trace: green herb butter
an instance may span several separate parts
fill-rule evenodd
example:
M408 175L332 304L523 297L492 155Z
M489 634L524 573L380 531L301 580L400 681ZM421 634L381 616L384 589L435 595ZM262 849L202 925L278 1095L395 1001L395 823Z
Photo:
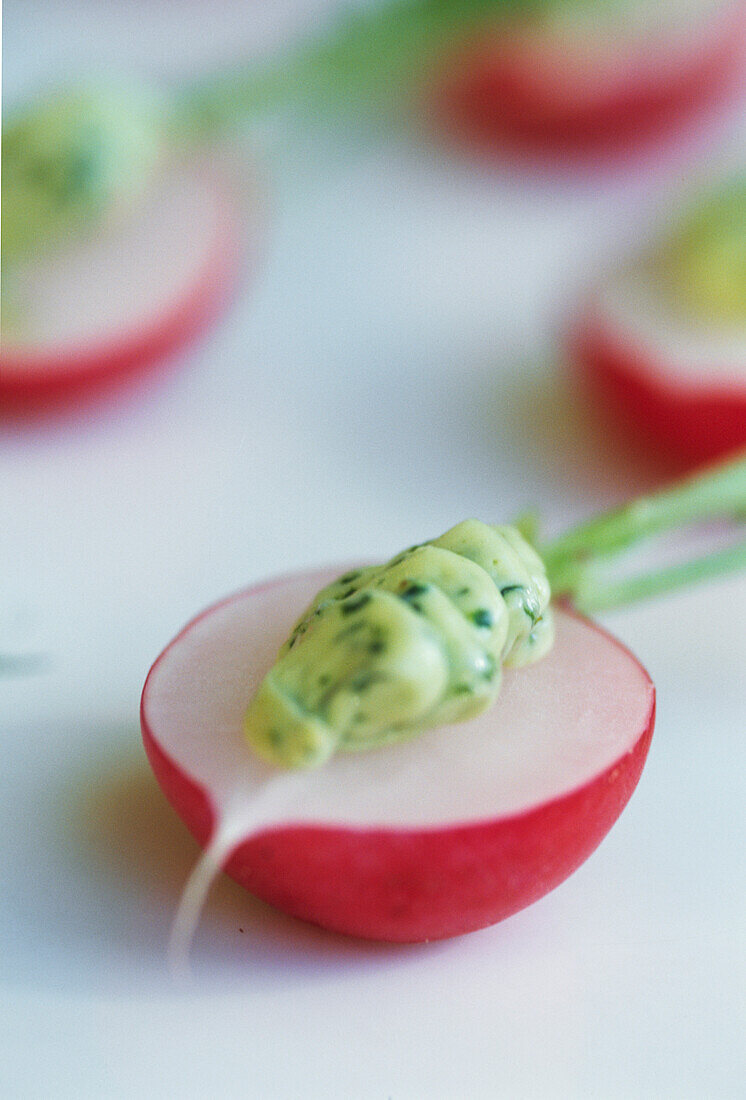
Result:
M284 767L315 767L337 750L362 750L407 738L428 727L464 720L485 710L497 700L503 665L525 665L541 658L553 644L549 585L542 561L515 528L467 520L433 541L409 548L384 565L349 572L322 590L301 616L247 710L243 727L250 746L262 757Z
M703 323L746 323L746 175L731 181L721 190L694 208L663 249L658 266L670 296L692 316Z
M72 89L41 98L8 122L2 137L3 184L2 205L2 247L5 260L30 255L45 246L64 242L78 228L94 226L107 214L141 194L151 181L165 144L163 106L157 98L130 86L92 86Z

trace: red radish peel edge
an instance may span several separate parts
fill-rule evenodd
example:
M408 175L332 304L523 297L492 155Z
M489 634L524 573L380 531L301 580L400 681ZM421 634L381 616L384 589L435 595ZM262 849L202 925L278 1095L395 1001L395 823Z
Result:
M568 781L550 795L553 774L539 776L540 800L519 805L535 783L530 762L510 741L510 731L499 730L500 716L522 708L543 705L531 698L546 692L572 668L573 658L556 650L537 679L542 663L507 675L504 699L489 713L498 724L496 733L484 716L445 731L432 731L410 743L362 754L340 754L326 768L338 770L316 780L324 797L312 812L292 811L235 845L224 870L257 896L289 914L338 932L378 940L413 942L455 936L500 921L546 894L571 874L598 845L625 806L641 774L654 726L655 698L651 681L634 657L605 631L569 612L559 610L560 638L575 638L595 670L578 672L579 708L588 707L583 676L594 676L610 663L617 677L616 689L627 691L633 718L615 701L597 701L602 710L611 706L613 731L599 730L590 774L582 777L589 731L565 746L548 743ZM182 723L191 752L201 753L202 719L189 720L192 703L210 716L210 666L218 670L225 629L232 638L250 639L267 621L267 610L284 606L286 596L293 597L275 636L262 642L265 666L302 598L318 589L330 574L286 579L225 600L189 623L153 665L143 692L141 716L145 750L162 790L202 846L212 838L219 813L212 784L179 759ZM413 803L423 761L438 760L453 753L453 780L445 786L448 808L442 819L415 821L420 811ZM482 761L463 756L486 731L490 750L516 762L517 780L507 777L501 797L512 809L490 815L484 808L494 798L491 778L485 789ZM448 786L462 782L458 769L481 776L473 821ZM380 821L379 791L394 801L405 798L412 821ZM230 703L230 723L239 728L243 705L253 690L251 681L237 686L232 672L226 691L238 694ZM190 689L178 669L183 660L192 685L206 656L205 682ZM325 810L330 791L336 791L342 808ZM345 797L352 798L354 820L345 820ZM246 770L256 767L249 749L244 747ZM537 741L553 734L540 730ZM308 806L319 796L310 791ZM205 730L208 743L216 733ZM342 789L352 775L350 791ZM223 729L225 714L216 723Z
M601 57L598 79L578 79L574 89L564 52L507 31L491 39L487 34L466 45L453 57L434 87L431 100L436 122L460 142L487 153L511 148L515 152L559 157L616 156L627 151L658 145L670 134L706 118L711 109L734 97L741 86L746 55L746 7L740 5L721 19L721 25L704 46L699 35L692 35L692 45L676 60L663 40L657 48L619 54L619 43L609 42L607 66ZM609 86L602 87L605 68Z
M36 346L28 340L21 344L5 340L0 359L0 405L4 411L23 413L43 406L53 407L110 390L156 368L167 366L178 352L200 337L228 303L240 269L244 218L236 182L227 168L216 169L198 165L180 183L194 188L211 222L186 261L186 270L173 270L173 284L158 284L159 302L155 308L140 305L140 317L116 320L117 292L112 288L112 328L107 333L99 318L95 335L71 336L69 331L58 341L43 338ZM111 249L113 265L116 245L143 231L137 225L137 214L131 214L131 224L115 227L109 243L83 242L73 262L78 268L85 262L87 248L96 250L97 263L101 263L101 249ZM130 256L131 280L137 284L139 275ZM146 214L152 222L157 219L157 205ZM158 238L156 225L153 252L157 253ZM157 275L149 274L143 278L157 283ZM256 217L256 209L251 208L248 215ZM189 233L191 225L185 224L184 232ZM64 257L60 267L64 274Z
M746 446L746 367L740 368L744 380L738 383L738 364L724 379L718 379L704 366L698 378L682 370L679 376L676 362L666 362L662 353L647 346L644 337L633 331L627 332L604 317L602 310L592 308L584 312L566 337L567 357L570 368L601 410L638 444L642 440L649 449L687 468L718 458Z

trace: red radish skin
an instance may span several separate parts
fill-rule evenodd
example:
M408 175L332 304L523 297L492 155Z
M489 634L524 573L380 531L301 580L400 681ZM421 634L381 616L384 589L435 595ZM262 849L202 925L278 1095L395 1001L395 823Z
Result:
M656 148L672 134L680 132L734 96L742 85L746 48L746 6L740 4L722 20L717 34L694 36L687 52L672 56L665 43L634 52L610 41L593 74L573 72L566 50L519 33L505 33L472 41L450 60L436 83L432 99L436 122L458 141L485 154L511 151L554 160L617 157L631 151Z
M599 407L637 444L641 441L652 451L684 469L716 459L746 446L746 370L740 370L743 381L738 383L738 367L719 379L704 367L697 378L689 372L678 374L676 364L663 362L661 353L646 346L644 339L634 332L627 332L605 318L599 310L592 308L583 315L570 332L567 341L568 360L571 369Z
M563 628L597 644L624 669L623 679L633 682L634 728L610 763L580 782L521 810L472 820L449 820L435 826L346 823L335 821L277 821L236 845L225 866L226 872L254 894L287 913L331 930L374 940L416 943L458 935L499 922L535 901L566 879L596 848L626 805L640 777L653 731L656 698L651 681L634 657L606 632L568 611L559 611ZM182 647L199 646L199 631L210 631L216 616L251 615L256 600L279 601L292 578L240 594L204 612L178 635L153 666L143 691L141 717L145 748L154 773L165 794L202 846L212 838L218 818L214 794L160 742L159 723L163 722L163 698L179 683L169 685L168 664ZM330 578L327 573L310 578L309 594ZM366 756L346 755L358 767L366 767ZM531 668L518 671L514 676L531 676ZM252 694L250 683L242 697Z
M99 332L94 338L65 339L61 347L44 341L41 346L14 346L5 341L0 357L0 409L6 412L24 414L46 408L55 408L104 394L155 370L172 364L176 354L201 337L227 305L240 270L245 217L235 183L226 172L199 168L196 175L213 193L217 211L210 238L191 272L181 275L169 300L139 323L131 322L108 335Z

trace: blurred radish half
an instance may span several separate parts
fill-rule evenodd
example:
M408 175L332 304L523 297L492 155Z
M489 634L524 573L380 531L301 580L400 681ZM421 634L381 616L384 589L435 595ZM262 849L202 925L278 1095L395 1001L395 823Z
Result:
M639 542L716 518L742 524L746 513L746 454L583 522L548 543L541 542L535 518L523 517L520 530L500 527L500 540L478 540L474 521L452 528L455 565L419 568L420 543L378 570L353 571L363 588L348 590L352 577L329 571L287 577L231 597L191 621L151 667L141 698L141 725L148 758L165 793L204 849L183 893L171 939L172 961L182 965L210 884L223 867L244 886L282 910L333 930L375 939L411 942L452 936L494 923L520 910L559 884L593 851L625 806L641 774L653 729L655 698L652 682L635 658L614 638L564 606L556 609L556 642L536 663L506 669L501 693L491 708L449 724L422 729L438 711L424 713L409 727L397 702L412 703L413 663L431 670L430 645L441 645L456 669L474 653L474 634L457 631L443 600L481 631L488 611L452 601L487 592L473 567L507 600L519 588L535 628L543 619L536 578L549 579L553 594L589 611L611 608L746 567L746 542L716 547L712 553L637 575L604 578L610 562ZM399 724L377 729L374 741L337 738L336 755L309 758L292 750L288 737L305 741L309 716L343 733L350 706L334 707L344 690L353 708L371 686L381 653L390 651L392 659L377 681L379 716ZM278 671L296 642L305 655L282 687L267 736L284 768L271 765L253 751L257 700ZM515 559L533 561L522 582L505 581L509 549L527 538L540 550ZM364 631L378 620L373 611L395 603L388 636ZM410 576L384 593L380 578L401 565ZM406 628L422 618L427 644ZM325 700L308 692L309 685L326 689Z
M698 203L652 252L608 275L595 289L569 332L568 348L571 364L591 394L634 440L689 466L746 446L746 175L741 175Z
M462 934L506 918L557 886L594 850L625 806L640 776L654 727L654 689L645 671L621 644L589 621L559 610L557 643L548 657L525 669L508 671L497 706L474 720L429 731L412 740L361 754L341 754L311 773L278 773L249 752L242 731L242 715L299 611L334 574L327 572L289 578L247 591L213 607L189 624L165 650L150 672L142 697L142 728L148 757L164 792L199 842L213 854L210 876L222 866L242 885L285 912L339 932L380 940L419 941ZM261 797L271 775L279 775L278 796L267 801Z
M202 163L168 166L154 175L145 194L89 233L74 235L51 250L19 259L6 273L3 289L4 324L0 368L0 407L43 405L82 397L162 364L200 335L227 302L237 276L243 248L252 232L257 209L246 209L236 176L227 169Z
M742 83L746 58L746 3L736 0L544 0L475 32L444 64L435 96L437 115L455 137L487 152L509 149L563 159L616 155L655 145L691 125L721 100L731 98Z

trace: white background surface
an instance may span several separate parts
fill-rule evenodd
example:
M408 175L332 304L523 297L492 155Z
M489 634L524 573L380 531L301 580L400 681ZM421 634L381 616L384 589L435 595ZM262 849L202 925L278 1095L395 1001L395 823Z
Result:
M0 428L0 649L48 653L44 674L0 683L0 834L2 838L0 1088L4 1096L357 1097L737 1097L744 1089L744 680L746 589L741 577L603 619L646 663L659 689L659 720L647 768L630 806L598 852L558 891L501 925L451 942L403 948L346 940L284 918L223 879L212 894L195 946L193 986L176 989L165 970L164 951L169 919L197 849L152 780L139 741L137 698L149 664L185 620L212 600L270 574L330 561L383 557L468 515L499 521L536 502L552 529L654 483L655 471L601 436L574 406L562 383L551 335L589 273L635 236L683 175L681 162L615 177L555 177L474 167L405 134L328 132L268 143L263 159L272 197L265 259L242 284L232 308L179 369L98 409L49 424ZM173 75L238 56L244 43L277 40L322 4L41 1L6 4L6 93L9 103L53 74L109 59Z

